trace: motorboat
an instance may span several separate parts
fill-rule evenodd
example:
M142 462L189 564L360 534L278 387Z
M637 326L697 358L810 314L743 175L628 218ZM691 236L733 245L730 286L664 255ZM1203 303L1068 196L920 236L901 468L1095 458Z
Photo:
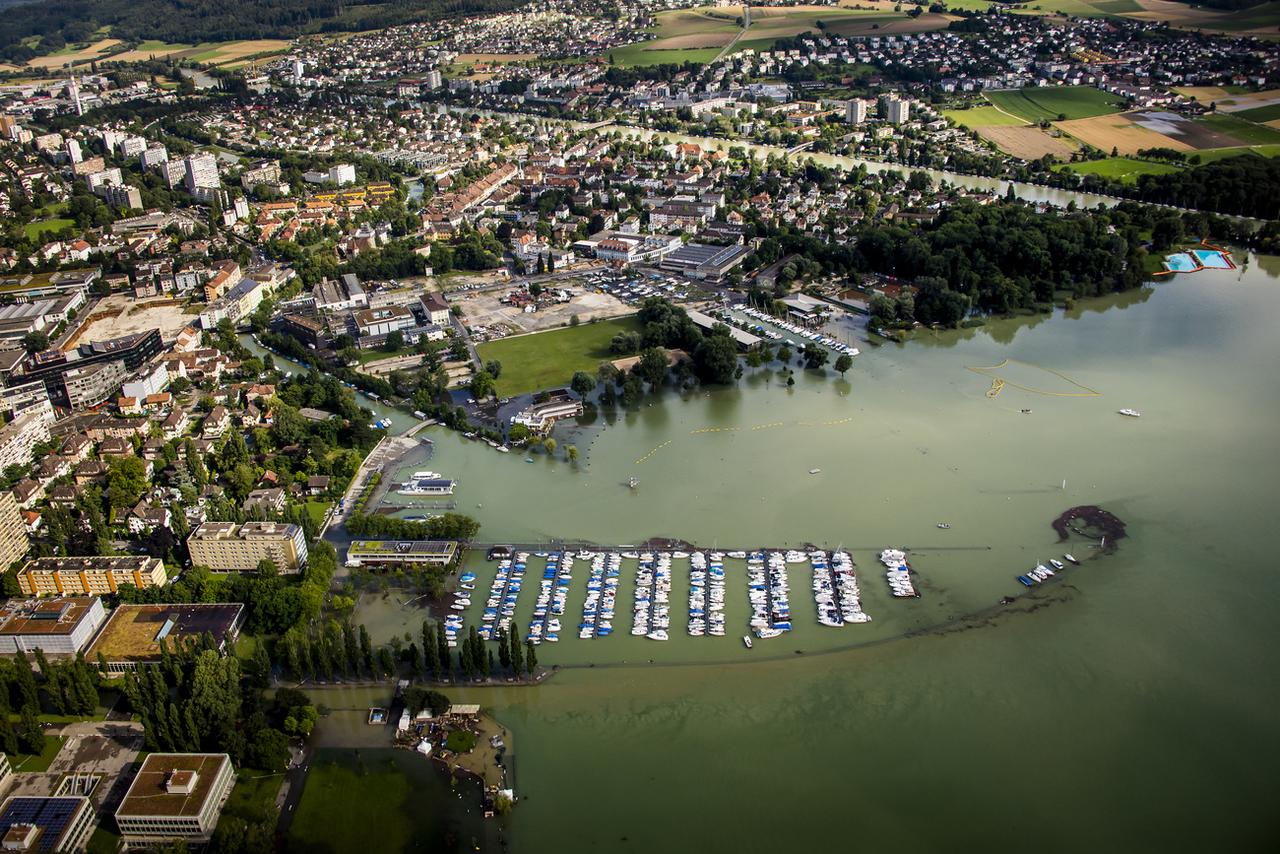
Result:
M951 525L949 523L941 522L937 523L936 527L940 529L950 529Z
M1132 417L1136 418L1141 416L1140 412L1131 408L1124 408L1119 410L1118 409L1118 413L1124 416Z
M1055 570L1061 570L1065 568L1065 566L1062 562L1055 559L1050 559L1049 563L1053 566Z
M753 642L752 638L748 635L744 635L742 639L745 647L749 649L753 648Z
M1073 564L1079 565L1080 561L1073 556L1074 555L1067 553L1069 554L1064 554L1064 558L1069 562Z

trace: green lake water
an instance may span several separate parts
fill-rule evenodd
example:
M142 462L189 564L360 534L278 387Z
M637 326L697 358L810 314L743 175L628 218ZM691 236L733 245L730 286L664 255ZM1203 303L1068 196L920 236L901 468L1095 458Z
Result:
M742 563L728 563L728 637L691 639L683 632L687 563L675 563L671 640L663 644L629 636L634 565L624 564L614 636L586 642L575 637L588 565L578 561L560 643L538 647L539 662L560 670L540 687L452 690L453 699L482 703L516 734L518 806L509 827L515 852L898 850L1080 851L1273 850L1280 833L1275 766L1280 757L1280 632L1274 612L1280 590L1273 554L1280 462L1280 259L1237 255L1245 270L1190 274L1070 311L864 349L845 380L799 375L793 390L763 372L730 389L663 398L577 431L581 465L500 453L437 429L430 467L458 480L458 510L478 516L486 541L577 539L617 545L659 535L727 549L817 543L851 550L872 624L825 629L816 623L806 564L790 565L795 632L743 649L747 609ZM1061 545L1049 522L1078 504L1101 504L1129 525L1116 554L1091 559L1003 608L998 599L1024 593L1014 576L1064 551L1092 555L1084 540ZM923 595L907 602L891 599L873 555L888 546L910 546ZM357 613L378 640L420 625L423 613L391 598L367 598ZM527 626L543 564L531 560L516 620ZM480 580L467 625L476 623L495 565L473 556ZM995 374L1008 383L997 398L986 397ZM1117 415L1122 406L1141 410L1140 420Z

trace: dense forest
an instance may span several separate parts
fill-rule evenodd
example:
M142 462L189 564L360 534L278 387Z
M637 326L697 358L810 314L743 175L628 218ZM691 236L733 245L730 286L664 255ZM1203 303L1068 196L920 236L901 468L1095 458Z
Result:
M49 53L71 43L87 41L100 27L109 26L113 37L128 42L152 39L183 43L270 38L291 38L308 33L374 29L420 20L433 20L465 14L507 11L519 5L521 0L400 0L390 3L344 3L339 0L204 0L198 4L176 0L54 0L50 2L18 4L8 8L0 23L0 54L11 60L25 60L38 53ZM31 36L41 37L36 49L20 43Z

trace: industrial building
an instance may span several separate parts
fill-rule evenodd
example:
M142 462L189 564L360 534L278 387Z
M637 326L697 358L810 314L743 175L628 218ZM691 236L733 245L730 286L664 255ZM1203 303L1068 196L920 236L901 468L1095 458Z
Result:
M662 269L676 272L694 280L719 281L731 270L743 262L751 250L741 245L719 246L689 243L666 255L659 264Z
M10 797L0 809L0 843L5 851L56 852L79 852L84 850L96 824L95 812L88 798L81 796L45 797L30 796Z

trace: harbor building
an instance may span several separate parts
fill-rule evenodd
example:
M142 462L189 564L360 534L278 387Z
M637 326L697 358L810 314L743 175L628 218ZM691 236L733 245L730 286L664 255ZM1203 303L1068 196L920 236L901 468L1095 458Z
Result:
M244 618L244 606L239 603L202 603L196 604L119 605L111 611L107 621L86 653L86 659L97 662L99 654L106 660L108 673L120 674L160 662L160 641L164 640L170 648L208 634L219 651L225 654L238 635Z
M298 573L307 563L308 553L302 529L297 524L272 522L248 522L242 525L226 522L204 522L188 537L188 548L193 565L206 567L215 572L254 572L263 559L272 560L281 574Z
M533 432L543 434L549 432L558 419L578 417L583 414L584 409L582 401L562 391L551 395L550 399L540 403L532 404L511 417L511 423L523 425Z
M83 650L106 619L106 612L99 597L84 596L38 600L10 600L0 614L0 654L32 653L38 649L48 655L74 655Z
M165 585L168 580L163 561L159 558L144 556L85 556L81 557L47 557L29 560L16 575L21 591L27 596L104 595L115 593L121 586L131 585L139 589Z
M79 852L84 850L96 824L95 812L88 798L83 796L39 797L33 796L9 797L0 808L0 843L5 851L58 852Z
M127 848L153 847L180 840L190 845L200 845L209 842L235 781L230 755L207 753L153 753L147 756L115 814L117 826Z
M693 323L705 332L709 333L718 325L728 326L729 334L738 345L740 350L748 350L759 345L762 339L755 335L727 324L701 312L694 310L688 310L687 314Z
M356 540L351 543L348 552L347 566L366 566L378 568L392 568L427 565L445 566L452 561L457 551L457 543L453 541Z

